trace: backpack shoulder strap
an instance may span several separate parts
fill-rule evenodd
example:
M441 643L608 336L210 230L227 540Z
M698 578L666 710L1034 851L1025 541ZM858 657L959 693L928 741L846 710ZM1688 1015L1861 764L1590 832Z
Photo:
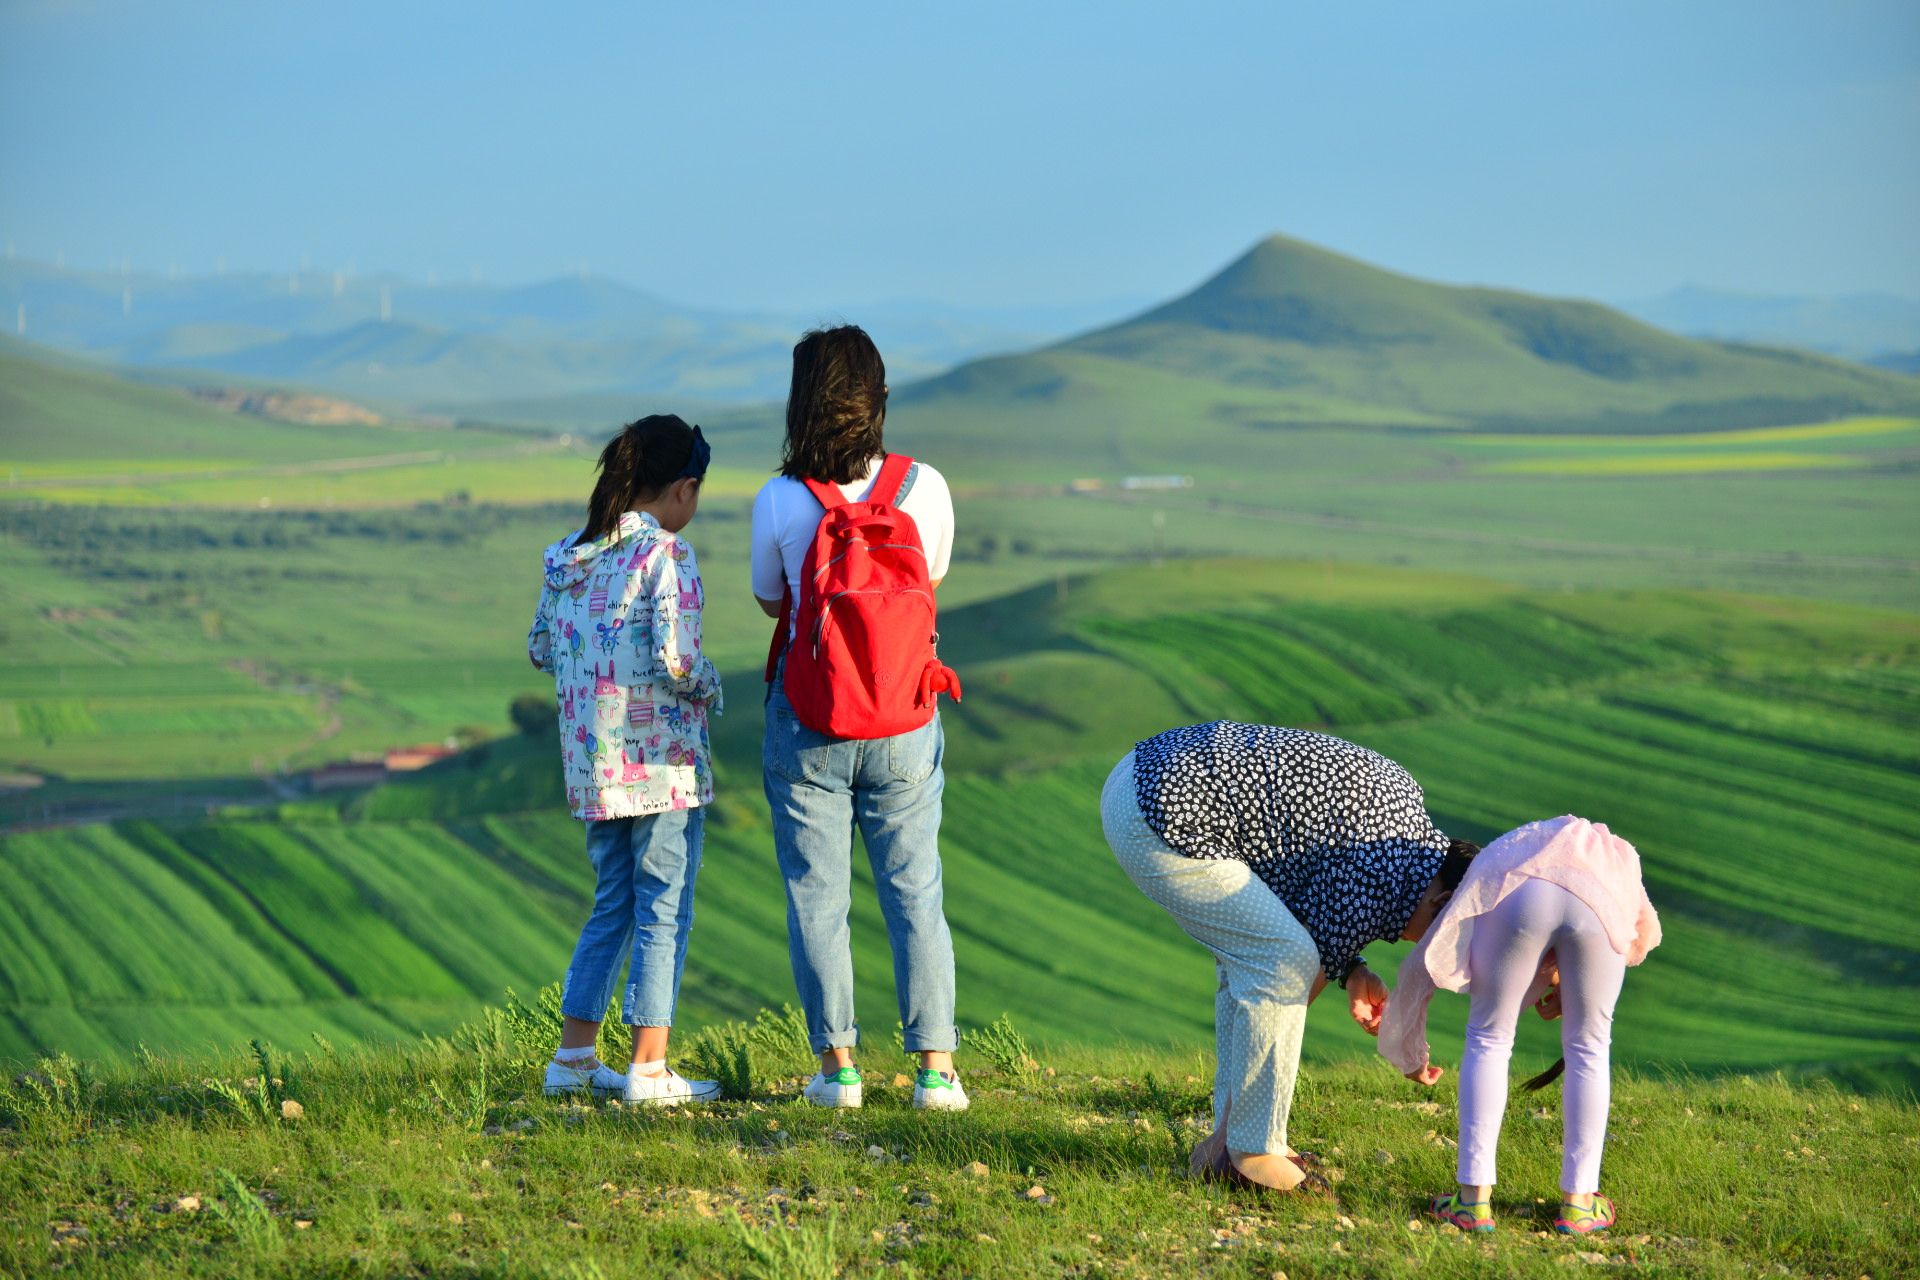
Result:
M829 511L839 506L846 505L847 501L839 486L806 477L802 482L812 495Z
M888 454L870 488L868 503L896 508L906 499L918 476L919 464L907 455ZM806 478L802 482L827 511L848 503L839 485Z
M908 455L888 454L872 486L868 501L877 505L883 505L897 508L906 498L917 476L918 464Z
M905 475L893 500L893 506L897 508L903 504L917 481L921 466L917 461L912 461Z

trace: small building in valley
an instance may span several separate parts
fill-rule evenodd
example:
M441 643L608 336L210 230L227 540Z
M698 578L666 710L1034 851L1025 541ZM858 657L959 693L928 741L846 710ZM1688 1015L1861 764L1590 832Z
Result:
M312 769L305 775L309 792L318 793L374 786L386 780L388 770L385 761L380 758L358 757L350 760L331 762Z
M394 773L415 771L455 754L455 748L445 744L422 744L391 749L385 753L384 764L386 771Z

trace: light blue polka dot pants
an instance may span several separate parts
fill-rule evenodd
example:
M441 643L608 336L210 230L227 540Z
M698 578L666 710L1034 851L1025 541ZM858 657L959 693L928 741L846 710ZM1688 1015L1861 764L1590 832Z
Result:
M1105 836L1123 870L1141 891L1169 912L1184 931L1212 952L1221 979L1215 1002L1217 1055L1214 1102L1216 1124L1225 1122L1228 1148L1245 1153L1284 1151L1309 996L1320 965L1316 944L1277 896L1242 861L1193 859L1174 852L1152 831L1140 813L1134 782L1134 758L1130 752L1109 775L1101 799Z

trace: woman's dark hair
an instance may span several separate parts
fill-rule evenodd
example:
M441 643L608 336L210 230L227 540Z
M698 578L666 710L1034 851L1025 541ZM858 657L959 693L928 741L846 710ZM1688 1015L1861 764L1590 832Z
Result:
M695 430L676 415L650 415L628 424L604 447L598 462L599 475L589 501L587 522L574 545L595 541L617 528L623 514L639 502L654 498L682 474L694 452Z
M1474 858L1480 850L1480 846L1471 842L1457 839L1450 839L1448 850L1439 869L1438 878L1443 889L1450 892L1457 888Z
M864 476L871 461L884 453L882 435L888 394L884 362L868 334L856 325L807 332L794 347L792 379L786 414L787 431L781 473L791 478L845 484Z

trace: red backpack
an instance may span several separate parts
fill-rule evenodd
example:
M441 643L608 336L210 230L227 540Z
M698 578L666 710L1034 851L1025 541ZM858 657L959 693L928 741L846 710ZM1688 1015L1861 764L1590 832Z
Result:
M838 486L809 479L803 482L826 509L802 565L796 623L786 654L784 690L798 720L817 731L841 738L876 739L916 730L932 719L940 691L961 699L959 677L937 659L936 607L921 537L912 517L900 509L918 471L912 458L888 454L865 502L848 502ZM793 602L789 589L769 658L767 678L771 682L788 635Z

